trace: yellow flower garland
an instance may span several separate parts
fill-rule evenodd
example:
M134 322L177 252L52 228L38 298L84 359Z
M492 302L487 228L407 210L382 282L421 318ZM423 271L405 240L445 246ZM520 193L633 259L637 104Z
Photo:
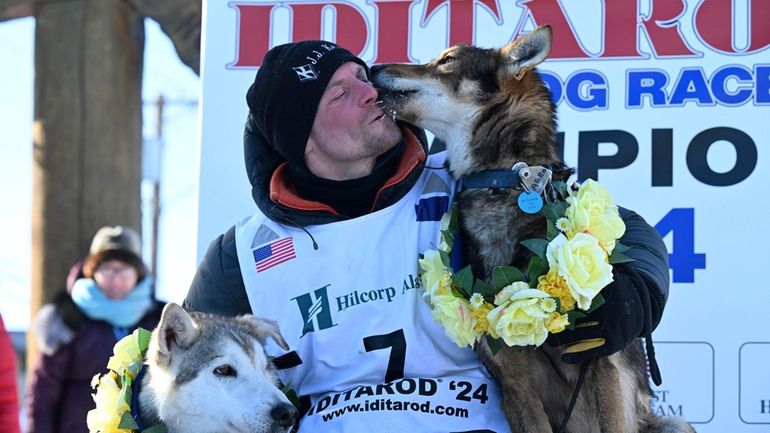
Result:
M545 205L543 210L548 222L548 239L530 239L521 243L536 254L528 265L528 282L516 267L499 267L494 269L492 284L473 278L469 265L454 274L448 261L459 228L452 208L442 217L440 244L438 248L425 251L419 262L425 296L430 302L434 319L444 327L448 336L460 347L473 346L483 335L496 347L501 339L508 346L540 346L550 333L562 332L584 312L591 311L604 302L598 293L612 281L612 264L630 260L621 253L626 249L616 241L625 233L625 226L609 193L593 180L587 180L574 191L562 182L554 182L553 186L558 195L556 202Z
M131 334L118 341L114 347L112 356L108 361L108 373L101 375L95 375L90 385L97 390L93 397L97 407L87 413L87 425L91 433L129 433L140 432L139 426L133 418L131 410L133 386L142 369L151 334L147 329L139 328ZM143 433L158 433L165 432L163 425L159 424L141 431Z

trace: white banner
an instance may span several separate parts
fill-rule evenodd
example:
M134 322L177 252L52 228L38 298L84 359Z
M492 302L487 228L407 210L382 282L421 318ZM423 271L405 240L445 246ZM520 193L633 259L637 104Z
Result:
M201 129L198 254L200 260L211 239L254 210L242 154L243 125L247 113L245 94L267 49L277 44L304 39L332 39L370 63L427 62L445 48L460 42L495 48L543 23L553 26L555 43L549 59L540 67L557 103L566 163L577 168L579 177L599 179L622 206L638 211L661 233L669 248L672 286L662 323L653 335L664 382L656 391L654 410L661 415L684 415L700 433L770 432L770 339L764 307L770 305L770 293L760 272L770 265L763 245L770 245L770 231L766 226L770 210L760 173L770 173L767 157L770 115L770 0L533 0L505 1L487 0L232 1L205 1L202 73L203 84Z

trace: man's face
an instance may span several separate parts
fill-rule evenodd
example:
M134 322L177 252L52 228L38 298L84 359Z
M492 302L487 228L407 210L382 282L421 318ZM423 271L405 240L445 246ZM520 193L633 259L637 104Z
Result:
M395 146L401 140L401 132L392 119L383 112L376 104L378 93L367 79L365 69L357 63L349 62L344 64L335 71L322 97L318 108L305 152L306 163L311 172L321 177L334 180L352 179L368 175L371 171L377 157Z

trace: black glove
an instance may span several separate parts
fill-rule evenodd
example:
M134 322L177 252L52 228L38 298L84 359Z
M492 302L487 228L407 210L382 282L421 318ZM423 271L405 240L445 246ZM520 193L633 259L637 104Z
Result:
M578 364L599 357L610 355L623 349L644 334L646 317L644 306L639 290L647 290L644 281L628 273L636 273L626 264L615 264L613 271L614 282L600 291L606 302L585 317L577 319L574 330L567 329L559 333L550 335L547 342L552 346L564 346L563 360L568 363ZM641 283L644 287L635 287Z

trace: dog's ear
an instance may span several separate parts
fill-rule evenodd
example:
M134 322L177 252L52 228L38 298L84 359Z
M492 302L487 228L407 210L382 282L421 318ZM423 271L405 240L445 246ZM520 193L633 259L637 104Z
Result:
M545 60L550 52L552 44L552 29L548 24L537 28L531 32L514 40L507 45L500 49L500 53L504 60L504 66L501 70L502 78L513 77L518 80L522 78L526 72L532 69Z
M185 349L189 347L196 341L200 334L200 330L196 325L189 314L180 306L174 303L169 303L164 307L159 324L153 336L154 343L154 347L156 354L156 362L162 365L168 365L171 357L171 353L174 347Z
M268 319L260 318L247 314L236 318L237 321L252 329L261 343L264 344L268 337L271 337L279 346L285 350L289 350L289 346L281 335L277 322Z

